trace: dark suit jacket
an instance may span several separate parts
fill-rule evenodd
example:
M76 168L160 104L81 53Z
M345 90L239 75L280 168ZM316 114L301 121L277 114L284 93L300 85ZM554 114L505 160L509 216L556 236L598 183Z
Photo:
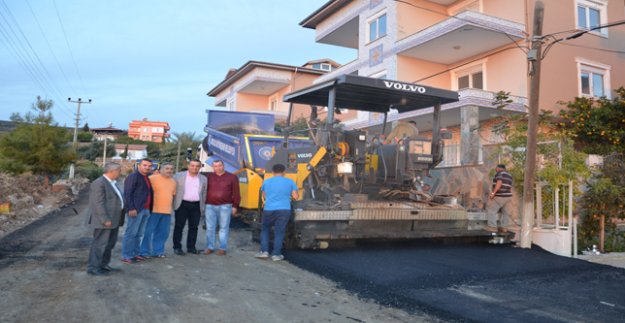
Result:
M146 208L144 206L149 196L151 196L153 202L153 190L147 186L147 184L142 174L137 171L135 171L126 178L124 186L124 203L126 211L136 210L138 212ZM151 210L152 208L152 203L148 209Z
M113 229L119 227L123 218L123 211L121 207L121 200L108 180L103 175L90 184L89 204L86 210L86 224L93 229ZM111 221L112 225L111 227L105 227L103 223L107 221Z

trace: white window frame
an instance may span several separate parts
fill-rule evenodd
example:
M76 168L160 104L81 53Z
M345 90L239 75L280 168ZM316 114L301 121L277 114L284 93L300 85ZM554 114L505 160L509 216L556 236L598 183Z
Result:
M228 97L226 101L226 105L227 111L236 111L236 106L235 108L236 102L235 97Z
M576 29L581 30L585 30L590 29L578 26L578 22L579 18L578 13L578 7L582 7L586 8L586 22L588 27L590 27L589 14L588 7L599 11L599 24L604 25L608 23L608 19L607 15L608 11L608 2L605 0L576 0L574 7L574 18L575 16L574 24ZM608 37L608 28L602 28L589 32L602 37Z
M463 76L468 75L474 74L480 71L482 72L482 88L478 90L488 90L487 79L486 64L487 58L482 60L478 61L473 64L469 66L459 68L452 70L452 88L457 91L459 90L458 79ZM470 87L468 88L472 88L472 79L473 78L469 77Z
M589 97L596 98L593 94L592 75L590 78L590 94L586 94L582 93L581 76L582 72L586 72L592 74L599 74L603 75L603 90L605 98L611 99L611 81L610 83L611 75L611 66L597 62L581 58L576 58L577 71L577 75L578 93L580 97Z
M366 24L367 43L372 43L388 35L388 16L386 10L382 10L374 15L367 19ZM386 24L385 28L386 30L384 35L380 35L379 32L379 18L383 16L386 16ZM371 39L371 27L370 25L375 21L377 22L376 29L376 37L375 39Z
M278 109L278 101L276 97L272 97L270 100L269 105L269 111L277 111Z

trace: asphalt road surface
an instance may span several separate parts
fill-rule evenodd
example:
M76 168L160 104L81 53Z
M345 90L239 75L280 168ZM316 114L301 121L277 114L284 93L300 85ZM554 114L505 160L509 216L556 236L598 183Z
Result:
M252 258L259 246L252 242L250 231L234 228L231 233L231 249L227 256L173 256L132 265L122 265L119 261L120 242L113 252L113 266L122 268L123 272L104 277L86 276L86 261L91 237L76 214L86 207L86 194L82 194L77 204L50 215L0 240L0 322L401 322L472 321L508 322L621 322L625 316L625 270L553 255L538 249L528 250L484 244L438 244L425 242L363 245L350 249L286 252L287 261L275 263ZM204 244L204 231L200 230L198 247ZM172 251L170 241L166 251Z
M141 264L125 265L120 263L121 237L113 252L112 266L121 268L122 272L103 277L95 277L86 275L86 263L92 235L82 225L84 219L76 215L87 206L86 194L82 194L76 205L63 209L1 239L0 244L0 322L215 322L391 322L440 321L435 317L381 305L369 300L363 300L337 287L335 283L285 262L275 262L255 259L253 255L258 249L258 245L252 242L250 231L239 229L231 231L230 250L227 256L208 255L172 255L171 239L167 246L168 258L150 260ZM197 247L205 245L204 231L200 230Z
M290 262L300 267L324 276L338 283L340 287L381 304L416 312L425 312L448 321L522 322L625 322L625 269L617 268L554 255L535 247L530 250L503 245L490 245L486 243L460 244L438 244L422 241L413 243L362 246L354 249L314 251L292 251L286 254Z

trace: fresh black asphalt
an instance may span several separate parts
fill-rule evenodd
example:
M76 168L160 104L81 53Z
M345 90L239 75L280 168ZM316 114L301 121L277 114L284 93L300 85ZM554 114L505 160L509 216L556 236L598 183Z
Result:
M445 244L419 241L410 243L376 244L361 245L355 248L332 250L292 250L285 253L288 261L302 268L319 274L338 283L339 286L357 294L361 297L372 299L383 305L401 308L410 312L424 311L445 320L455 321L509 322L625 322L625 269L591 263L581 260L554 255L535 246L531 249L522 249L507 245L490 245L486 243L465 243Z

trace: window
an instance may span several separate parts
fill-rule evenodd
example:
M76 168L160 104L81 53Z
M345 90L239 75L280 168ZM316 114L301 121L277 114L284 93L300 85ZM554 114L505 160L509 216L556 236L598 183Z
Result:
M276 111L277 109L277 100L274 98L272 98L270 104L270 111Z
M466 88L484 89L483 78L483 73L481 69L477 71L470 71L457 73L457 86L458 90Z
M371 42L380 38L386 35L387 19L386 15L385 13L376 17L369 21L369 42Z
M610 97L610 74L611 66L606 65L577 58L579 86L579 95L582 96L599 98L600 97Z
M480 60L475 62L471 65L453 70L451 74L452 84L452 89L459 90L469 88L485 90L488 88L487 81L486 66L487 58Z
M314 63L313 65L312 63L312 68L315 69L319 70L332 71L333 69L331 65L326 63Z
M600 0L578 0L576 7L576 18L577 16L576 27L579 29L590 29L607 23L607 2ZM607 28L591 31L601 35L607 35Z
M229 97L226 102L227 110L230 111L235 111L235 98L233 97Z

